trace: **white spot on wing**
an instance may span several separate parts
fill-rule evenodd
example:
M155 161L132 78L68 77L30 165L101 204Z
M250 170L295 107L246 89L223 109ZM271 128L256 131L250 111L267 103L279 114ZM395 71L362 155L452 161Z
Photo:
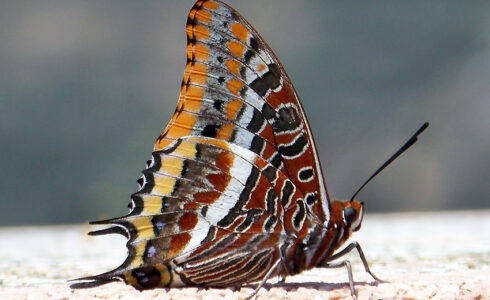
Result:
M149 258L154 257L157 251L155 247L153 246L152 246L148 248L147 253L147 257Z

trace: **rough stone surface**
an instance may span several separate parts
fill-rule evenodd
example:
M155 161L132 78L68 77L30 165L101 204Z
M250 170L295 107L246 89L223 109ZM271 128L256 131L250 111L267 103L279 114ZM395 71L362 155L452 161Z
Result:
M460 212L386 214L369 214L364 217L363 228L352 238L361 244L374 273L390 282L377 284L364 271L357 254L352 252L347 257L352 263L358 299L490 299L490 211L466 211ZM243 299L252 293L254 286L247 286L240 289L220 289L186 288L162 289L140 292L122 283L112 283L97 288L78 290L71 290L65 280L100 273L119 265L125 258L125 240L119 236L93 238L86 236L89 226L61 226L0 228L0 300L17 299L35 300L40 299L137 299ZM285 283L278 283L273 279L260 290L256 299L351 299L345 269L316 269L288 278Z

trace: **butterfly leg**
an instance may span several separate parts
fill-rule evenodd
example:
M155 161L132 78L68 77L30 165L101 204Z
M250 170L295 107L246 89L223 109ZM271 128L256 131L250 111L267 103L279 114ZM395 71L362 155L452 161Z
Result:
M258 292L260 289L272 275L281 262L282 260L278 259L280 260L277 260L264 277L260 283L251 295L246 298L248 300L252 299Z
M377 277L370 269L366 258L361 247L358 243L358 242L354 241L344 248L344 249L333 255L328 259L328 261L332 261L338 258L343 256L351 251L355 248L358 252L366 272L372 276L376 281L383 283L388 281L383 280Z
M351 266L350 261L346 260L343 261L331 263L326 263L321 267L332 268L346 267L348 275L349 281L349 285L351 292L351 294L354 300L357 300L356 292L354 288L354 284Z
M354 241L347 246L342 250L328 258L328 261L332 261L337 259L345 255L354 249L357 250L366 272L370 274L377 282L387 282L387 281L382 280L375 275L370 269L365 256L361 247L358 243ZM353 299L357 299L354 287L354 283L350 261L345 260L338 262L330 263L326 262L318 266L320 267L333 268L346 267L348 275L349 281L349 285Z
M286 279L286 277L290 275L290 274L284 262L285 261L281 259L281 263L283 268L284 271L285 269L286 274L282 274L278 276L280 276L279 283L284 283Z

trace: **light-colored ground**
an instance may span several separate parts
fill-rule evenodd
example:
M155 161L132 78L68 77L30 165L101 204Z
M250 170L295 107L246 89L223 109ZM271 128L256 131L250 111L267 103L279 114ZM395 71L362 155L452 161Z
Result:
M465 212L388 214L367 214L362 228L354 237L362 246L374 273L391 282L375 285L363 269L359 259L355 253L348 256L352 263L359 299L490 299L490 211L469 211ZM96 288L80 290L71 290L66 283L67 279L100 273L120 264L125 257L125 239L118 237L87 237L88 226L52 226L48 227L24 227L0 228L0 300L19 299L180 299L243 299L252 293L254 286L237 289L205 289L197 288L165 289L139 292L121 283L114 283ZM351 299L347 283L347 275L344 269L315 269L296 276L288 277L285 283L276 283L272 281L259 291L257 299Z

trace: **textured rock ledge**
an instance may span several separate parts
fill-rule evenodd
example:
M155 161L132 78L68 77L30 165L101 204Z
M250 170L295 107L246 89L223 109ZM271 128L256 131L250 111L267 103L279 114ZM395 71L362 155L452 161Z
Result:
M380 277L391 282L376 285L364 271L356 252L347 257L352 263L359 299L490 299L490 211L466 211L460 212L386 214L369 214L365 216L363 227L353 238L361 244L373 271ZM139 292L121 283L114 283L96 288L81 290L71 290L65 280L102 272L119 265L125 257L125 239L118 237L87 237L88 226L71 226L61 226L0 228L0 299L164 299L243 299L253 291L253 285L237 289L205 289L197 288L165 289ZM286 282L279 284L272 281L259 291L257 299L351 299L347 283L347 275L344 269L315 269L296 276L288 277Z

